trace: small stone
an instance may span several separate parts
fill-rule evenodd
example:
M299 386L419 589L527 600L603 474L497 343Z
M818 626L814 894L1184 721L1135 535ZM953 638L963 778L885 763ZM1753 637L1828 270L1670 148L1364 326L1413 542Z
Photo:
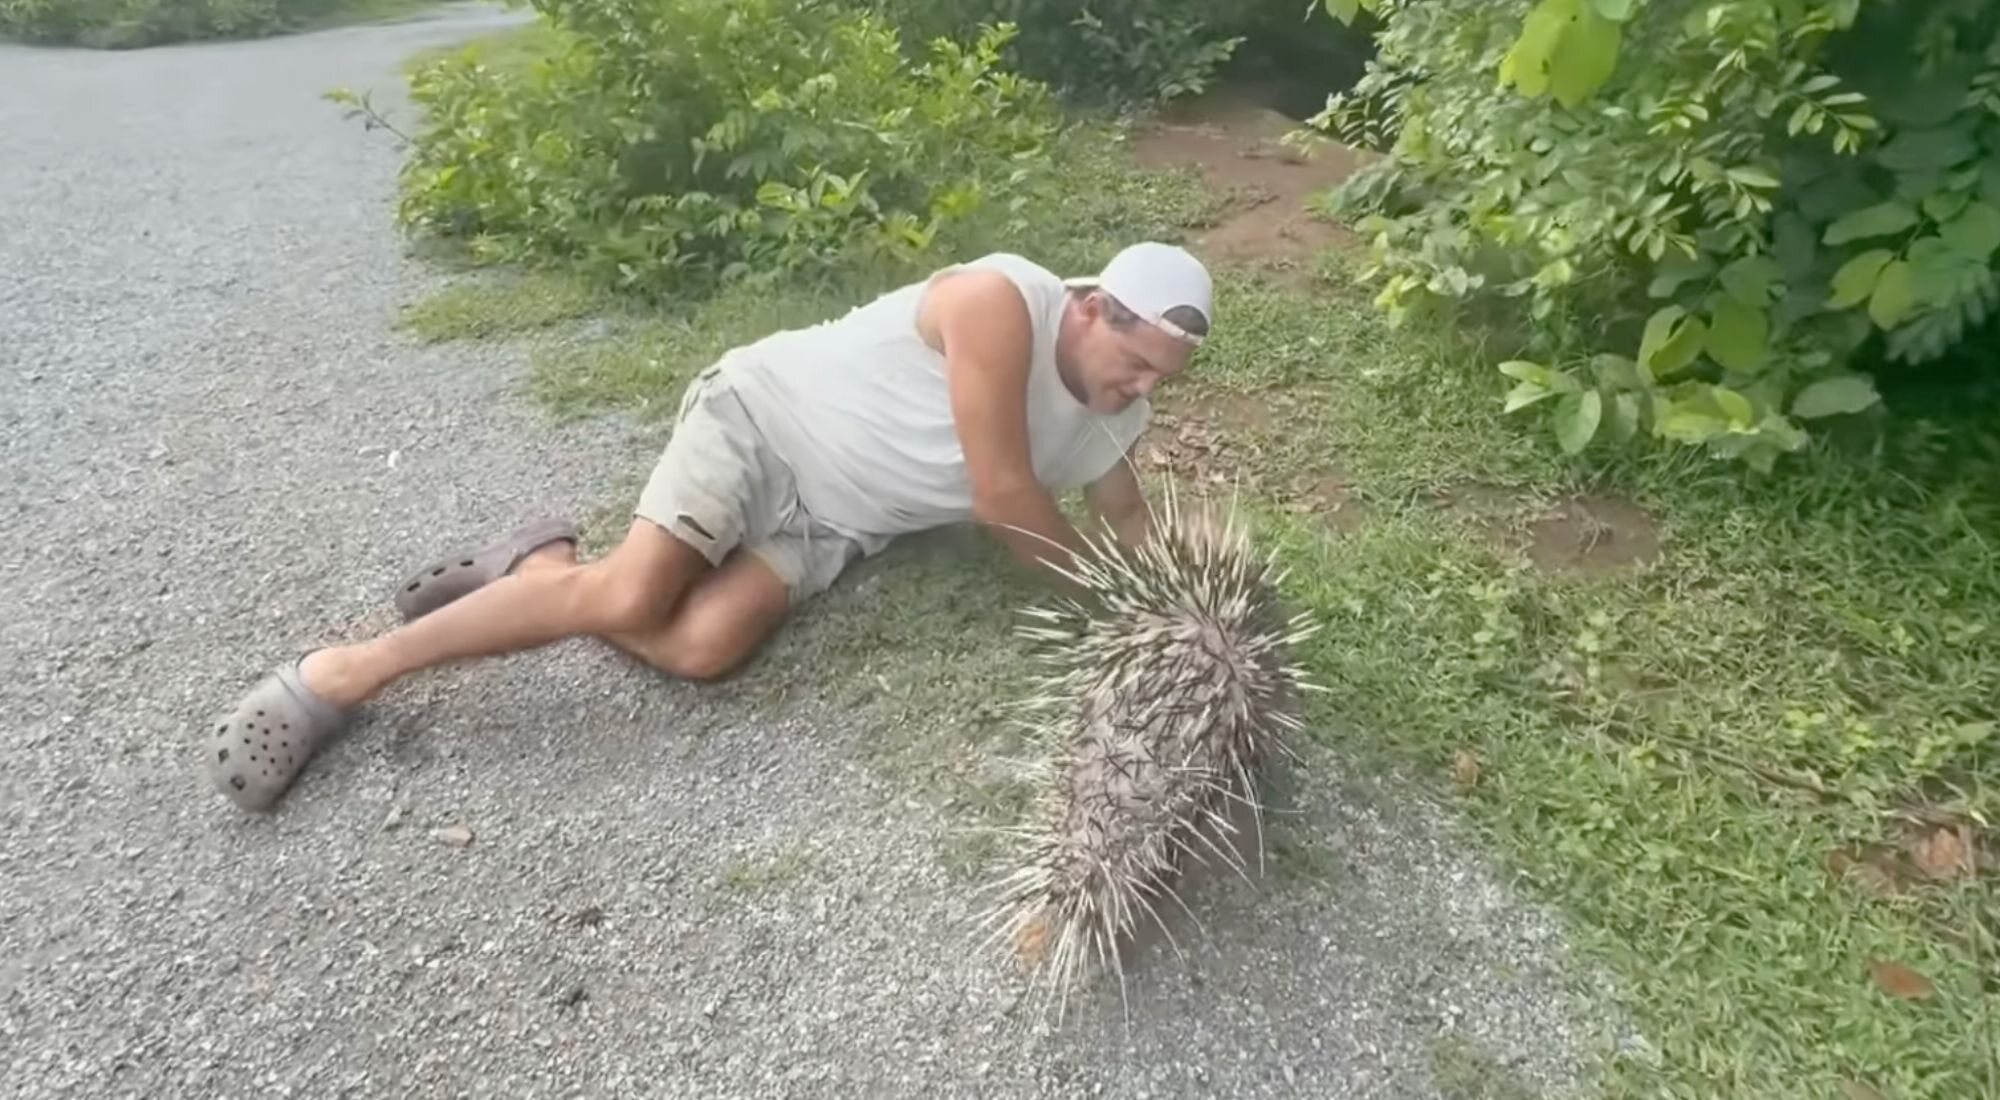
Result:
M392 831L398 828L403 822L405 815L405 810L402 805L392 806L383 820L381 827L384 831Z
M455 824L435 831L435 837L442 842L453 847L462 848L471 845L474 839L474 833L469 827L463 824Z

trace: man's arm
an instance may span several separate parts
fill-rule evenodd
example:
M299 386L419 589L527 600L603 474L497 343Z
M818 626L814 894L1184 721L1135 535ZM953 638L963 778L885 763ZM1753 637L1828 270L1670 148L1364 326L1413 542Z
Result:
M1134 546L1142 544L1149 535L1151 522L1150 512L1132 464L1133 455L1128 453L1105 474L1086 488L1086 500L1100 526L1109 528L1121 542Z
M969 473L975 518L992 528L1019 560L1041 574L1049 564L1068 569L1083 546L1080 537L1034 474L1028 440L1026 398L1032 352L1032 327L1024 300L1010 281L998 273L964 272L941 279L928 290L920 323L925 335L945 355L952 409ZM1044 573L1047 579L1065 588L1068 583L1055 573Z

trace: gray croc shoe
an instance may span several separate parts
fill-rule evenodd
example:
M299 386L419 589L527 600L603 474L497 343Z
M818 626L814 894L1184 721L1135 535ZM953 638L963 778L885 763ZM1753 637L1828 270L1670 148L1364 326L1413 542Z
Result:
M395 597L395 605L406 622L419 618L511 572L524 557L555 541L579 542L577 528L566 520L545 519L527 523L476 549L428 564L405 583Z
M313 755L348 722L349 715L312 692L300 678L298 661L276 668L215 725L205 741L204 770L212 786L247 811L267 811L290 786Z

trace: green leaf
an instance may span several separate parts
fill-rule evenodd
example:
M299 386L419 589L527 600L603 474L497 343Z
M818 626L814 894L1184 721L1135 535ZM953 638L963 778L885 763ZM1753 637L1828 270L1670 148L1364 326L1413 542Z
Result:
M1949 124L1939 128L1904 130L1874 154L1876 161L1893 172L1941 171L1970 160L1980 151L1969 125Z
M1752 167L1738 167L1729 169L1727 176L1746 186L1769 189L1780 186L1779 180L1763 170Z
M1330 13L1344 24L1351 26L1360 13L1359 0L1326 0L1326 5Z
M1890 263L1882 269L1869 303L1869 317L1882 329L1894 328L1907 314L1915 299L1912 268L1908 262L1899 260Z
M1921 207L1923 214L1932 220L1940 223L1949 221L1965 209L1971 198L1970 194L1960 191L1939 191L1930 194L1923 199Z
M1654 313L1644 329L1638 363L1655 378L1666 377L1688 366L1700 351L1706 335L1706 325L1700 318L1689 316L1682 307L1669 305Z
M1996 249L2000 249L2000 209L1983 201L1970 204L1950 223L1942 227L1941 232L1949 246L1959 254L1984 263Z
M1976 259L1962 254L1940 237L1926 236L1913 242L1905 256L1912 267L1912 289L1915 306L1940 306L1958 300L1962 283L1969 275L1985 272L1984 257Z
M1511 413L1555 395L1555 391L1534 382L1522 381L1507 394L1503 412Z
M1890 201L1866 207L1846 215L1829 226L1823 237L1823 243L1833 245L1900 232L1916 224L1919 217L1915 209L1900 201Z
M1503 374L1524 382L1529 382L1547 388L1553 388L1555 384L1555 375L1551 369L1541 364L1524 360L1514 360L1501 363L1498 368Z
M1767 256L1758 255L1741 257L1724 268L1718 278L1731 297L1745 305L1760 309L1770 303L1772 284L1783 274L1776 261Z
M1571 109L1579 106L1607 82L1616 70L1622 39L1622 25L1602 17L1592 8L1583 8L1565 26L1549 59L1550 88L1558 102Z
M1796 136L1807 124L1813 116L1814 108L1811 102L1800 102L1787 121L1786 130L1788 135Z
M1671 297L1685 281L1705 277L1715 271L1715 263L1704 253L1691 259L1676 251L1660 262L1656 269L1656 274L1648 289L1649 296L1656 298Z
M1747 427L1755 420L1755 410L1749 399L1737 391L1721 386L1710 386L1710 397L1734 427Z
M1498 75L1501 87L1512 85L1524 96L1535 99L1548 89L1551 57L1568 22L1577 11L1579 0L1542 0L1525 18L1522 32L1501 62Z
M1897 175L1892 197L1912 203L1917 203L1944 189L1946 174L1942 171L1927 171Z
M1747 373L1758 369L1765 364L1768 353L1768 317L1763 309L1748 306L1732 298L1720 301L1714 308L1706 342L1706 351L1712 359L1728 369Z
M1848 260L1836 273L1833 280L1833 294L1826 304L1831 309L1848 309L1866 300L1873 294L1882 271L1893 258L1893 253L1885 249L1875 249L1857 255Z
M1687 443L1700 443L1727 432L1728 423L1708 409L1709 402L1679 400L1672 403L1665 415L1658 418L1656 431L1663 437Z
M1821 379L1807 386L1793 401L1791 415L1803 419L1815 419L1828 416L1856 413L1873 405L1880 399L1869 376L1854 374L1848 374Z
M1559 444L1565 453L1573 455L1582 451L1596 435L1602 418L1603 406L1601 395L1595 390L1588 390L1578 394L1565 395L1558 404L1555 415L1555 428Z

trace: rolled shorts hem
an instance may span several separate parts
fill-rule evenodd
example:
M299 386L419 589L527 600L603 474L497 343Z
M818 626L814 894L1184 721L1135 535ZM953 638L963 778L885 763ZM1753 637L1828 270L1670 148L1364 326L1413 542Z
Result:
M672 433L633 511L699 552L711 567L719 567L740 547L758 556L786 586L794 605L827 590L852 562L867 555L863 544L814 520L802 507L790 469L767 446L723 373L726 360L704 370L688 387Z

